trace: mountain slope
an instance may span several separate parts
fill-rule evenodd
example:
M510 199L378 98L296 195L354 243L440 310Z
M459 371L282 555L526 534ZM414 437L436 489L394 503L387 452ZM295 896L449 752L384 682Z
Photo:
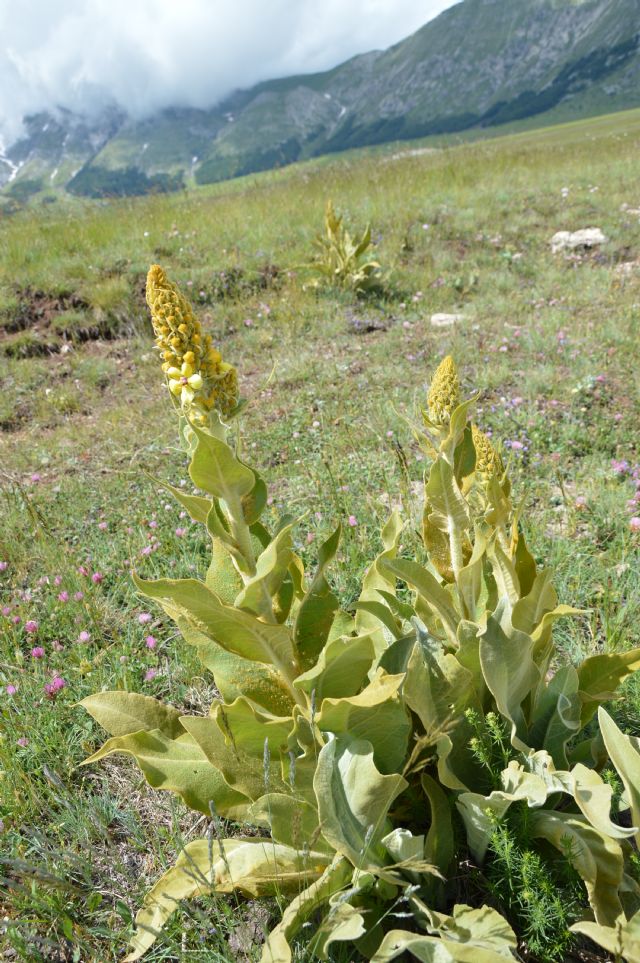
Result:
M172 189L193 178L203 184L342 149L502 123L537 115L543 124L550 111L559 111L564 119L640 105L640 0L463 0L394 47L358 56L327 72L269 81L231 96L209 111L174 108L141 122L131 120L116 110L91 121L63 113L55 119L41 116L28 120L26 137L0 156L0 183L7 180L13 193L66 185L71 192L96 196Z

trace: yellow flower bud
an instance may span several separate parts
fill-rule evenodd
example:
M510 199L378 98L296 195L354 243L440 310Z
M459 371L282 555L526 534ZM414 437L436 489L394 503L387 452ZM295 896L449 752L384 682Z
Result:
M493 474L501 474L504 469L500 458L488 436L472 423L472 438L476 454L476 471L480 473Z
M164 271L157 265L152 265L147 278L147 299L151 312L157 344L163 359L162 369L168 375L170 391L180 399L181 406L189 413L189 417L204 417L196 408L208 410L215 405L224 415L230 413L238 404L237 372L233 366L223 362L221 353L213 347L211 336L203 333L190 305L174 283L169 281Z
M452 357L448 354L437 368L432 380L427 399L428 414L431 421L439 425L447 424L453 411L459 405L460 387L456 367Z

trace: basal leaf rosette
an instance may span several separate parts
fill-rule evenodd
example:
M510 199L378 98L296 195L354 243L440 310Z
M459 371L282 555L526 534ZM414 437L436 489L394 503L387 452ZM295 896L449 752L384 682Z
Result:
M523 517L512 507L508 477L491 440L468 420L473 399L463 400L459 375L451 357L443 361L428 395L423 442L432 459L424 482L423 547L414 559L400 549L404 523L396 511L382 530L382 550L365 571L359 601L346 610L331 589L329 570L339 548L340 527L320 546L314 571L308 573L294 547L295 519L265 517L267 486L257 471L246 463L220 417L230 409L203 404L221 368L184 298L159 268L151 268L149 298L170 384L185 378L171 393L191 426L190 476L201 495L166 486L211 538L211 560L205 579L134 579L137 589L161 608L212 675L219 694L205 715L190 715L134 692L102 692L82 702L110 738L87 762L120 752L134 757L151 786L171 792L212 821L209 837L189 842L175 865L153 886L139 914L127 961L142 957L182 898L235 891L253 898L276 895L290 901L264 944L262 963L292 963L296 942L304 937L308 957L326 960L340 942L352 958L383 962L408 954L419 960L494 962L513 957L527 933L520 909L522 893L483 906L476 881L491 873L497 833L526 831L526 846L561 888L566 871L583 890L582 919L564 933L567 946L583 934L609 948L618 930L633 947L640 899L633 840L639 832L640 750L601 710L599 731L595 714L640 665L640 650L594 655L575 666L564 662L552 639L554 621L577 611L559 603L548 569L540 568L526 546ZM622 798L605 779L602 739L625 788ZM465 902L459 899L469 867L477 869ZM633 825L619 818L626 807Z

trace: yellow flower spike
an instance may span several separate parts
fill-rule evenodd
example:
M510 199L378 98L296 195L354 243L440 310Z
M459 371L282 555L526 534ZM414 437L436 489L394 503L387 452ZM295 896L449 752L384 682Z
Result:
M213 346L211 336L203 333L191 306L175 284L170 281L161 267L152 265L147 278L147 301L150 307L157 345L164 360L161 367L167 376L169 389L190 419L199 424L206 424L206 416L203 412L215 407L224 415L228 415L238 404L238 385L236 368L222 361L222 355Z
M489 437L472 423L472 438L476 454L476 472L488 474L489 475L502 473L503 469L502 462Z
M460 386L456 367L452 357L448 354L437 368L432 380L427 399L428 414L431 421L438 425L446 424L449 420L452 413L459 403L460 397Z

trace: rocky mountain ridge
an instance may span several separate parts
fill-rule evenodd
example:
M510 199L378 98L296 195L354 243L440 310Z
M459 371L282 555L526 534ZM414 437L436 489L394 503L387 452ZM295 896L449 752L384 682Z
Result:
M386 50L362 54L326 72L267 81L248 90L237 91L209 110L173 107L140 122L115 107L96 118L82 118L65 111L26 118L24 137L0 154L0 186L18 199L61 188L76 194L100 197L171 190L188 183L209 183L353 147L469 130L537 116L543 123L640 106L640 0L462 0L404 40Z

